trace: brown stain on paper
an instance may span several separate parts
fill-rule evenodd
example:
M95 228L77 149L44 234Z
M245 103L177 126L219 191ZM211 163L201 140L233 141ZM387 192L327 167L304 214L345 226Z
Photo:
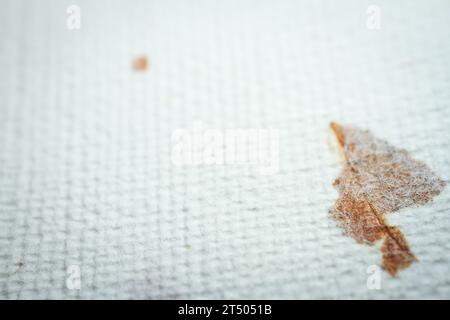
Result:
M133 69L138 72L143 72L147 70L149 64L148 60L146 56L140 56L133 61Z
M330 125L341 148L345 161L340 176L334 181L333 186L339 191L339 197L330 211L330 215L341 225L347 235L352 237L359 243L372 245L380 240L384 240L381 247L382 257L382 266L391 276L395 276L397 272L408 267L417 259L411 250L403 234L397 227L389 225L385 219L384 215L406 207L422 205L430 201L444 189L446 183L434 173L423 163L412 158L407 151L393 147L383 140L373 137L369 132L352 127L345 127L332 121Z

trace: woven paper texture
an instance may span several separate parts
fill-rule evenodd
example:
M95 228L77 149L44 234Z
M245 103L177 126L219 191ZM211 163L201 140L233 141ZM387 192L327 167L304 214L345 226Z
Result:
M369 129L376 136L409 151L448 182L450 166L450 1L375 1L381 12L379 29L368 28L368 1L233 1L10 1L0 2L0 299L54 298L131 298L135 299L206 298L450 298L450 192L448 186L432 203L387 215L388 222L402 229L419 261L393 278L382 271L379 291L367 287L368 267L380 264L379 243L373 247L361 245L345 236L327 212L338 196L332 185L342 166L328 123L332 120ZM220 165L174 166L171 156L173 130L190 127L197 122L214 129L276 128L279 133L279 172L265 175L243 165ZM67 28L67 9L71 4L80 7L81 29ZM137 72L132 69L133 58L146 54L150 62L147 71ZM74 272L80 275L80 286L72 287Z

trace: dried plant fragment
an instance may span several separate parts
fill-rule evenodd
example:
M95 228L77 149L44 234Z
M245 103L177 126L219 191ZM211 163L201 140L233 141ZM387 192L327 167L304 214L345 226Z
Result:
M352 127L345 127L335 123L331 123L331 127L343 152L345 163L340 175L333 184L339 193L339 197L334 206L330 211L331 216L338 221L347 234L360 243L372 245L379 240L384 240L381 249L383 257L382 266L392 277L399 271L406 268L417 259L411 251L405 237L398 228L389 225L384 218L384 214L397 211L402 208L424 204L430 201L444 189L445 183L423 163L412 158L407 151L393 147L386 142L372 136L369 132Z
M146 56L141 56L137 58L133 61L133 70L141 72L146 71L146 70L148 66L148 61Z

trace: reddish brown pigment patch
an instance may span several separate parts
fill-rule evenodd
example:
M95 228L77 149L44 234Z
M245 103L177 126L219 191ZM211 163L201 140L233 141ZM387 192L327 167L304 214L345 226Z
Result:
M403 234L398 228L391 226L386 225L387 233L383 243L381 247L381 251L383 255L383 267L387 272L393 276L400 270L407 268L411 263L417 260L417 259L410 250L406 240Z
M406 268L417 259L411 251L405 237L398 228L391 226L385 221L384 214L396 211L402 208L426 203L430 201L443 190L445 183L438 177L423 163L413 159L405 150L394 148L384 141L373 137L369 132L350 127L344 127L336 123L331 123L331 127L343 152L345 160L344 167L339 177L334 181L333 186L339 191L339 197L334 206L330 211L331 216L338 221L348 235L355 239L359 243L372 245L379 240L384 239L381 249L383 256L382 266L392 277L399 271Z
M147 70L148 64L148 60L146 56L140 56L133 61L133 69L136 71L142 72L146 70Z

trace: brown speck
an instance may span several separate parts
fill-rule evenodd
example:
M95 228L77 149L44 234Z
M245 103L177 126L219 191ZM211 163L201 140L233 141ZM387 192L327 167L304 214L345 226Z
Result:
M345 161L340 176L334 181L333 186L339 191L339 197L334 206L330 211L331 217L338 221L345 233L353 238L359 243L371 245L382 239L384 241L381 247L383 268L392 276L411 265L417 259L411 251L405 237L399 229L388 224L384 217L386 213L394 212L406 207L422 205L430 201L444 189L445 183L423 163L412 158L407 151L393 147L386 142L374 137L367 131L351 127L345 127L334 122L330 125L342 150Z
M133 61L133 68L135 71L142 72L146 71L148 66L148 60L146 56L140 56Z

